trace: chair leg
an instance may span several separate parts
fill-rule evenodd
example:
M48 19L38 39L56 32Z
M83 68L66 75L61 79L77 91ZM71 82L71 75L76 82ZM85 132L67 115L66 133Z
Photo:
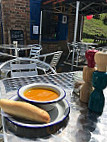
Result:
M71 71L73 71L74 62L74 58L75 50L73 50L72 59Z
M71 53L70 51L66 59L66 62L68 60Z
M76 62L76 66L78 66L79 58L79 51L77 51L77 57Z

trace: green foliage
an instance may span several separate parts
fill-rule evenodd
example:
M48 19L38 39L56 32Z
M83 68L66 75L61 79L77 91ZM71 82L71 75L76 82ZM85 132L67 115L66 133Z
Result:
M87 20L86 17L84 17L84 21L83 34L93 35L91 37L95 35L101 36L104 35L102 36L107 37L107 25L104 24L103 20L107 15L107 13L103 14L101 14L100 17L100 19L96 19L92 18L91 20Z
M94 41L94 39L83 38L83 41L89 43L93 43Z

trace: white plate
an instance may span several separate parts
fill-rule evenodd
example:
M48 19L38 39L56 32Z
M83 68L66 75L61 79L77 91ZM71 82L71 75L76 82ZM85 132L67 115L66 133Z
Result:
M62 126L63 128L64 120L65 122L67 118L68 118L70 110L70 107L67 101L68 100L63 99L63 100L57 103L56 104L55 108L48 112L51 118L51 122L46 124L33 122L32 121L24 120L18 118L18 119L13 117L9 117L7 114L7 118L5 115L6 126L9 130L15 133L16 135L20 136L29 137L40 137L45 136L51 134L51 128L52 130L52 134L53 132L53 127L54 127L56 131L60 129ZM15 100L16 101L21 100L16 96L15 96L11 98L11 100ZM35 131L36 133L36 134L34 133ZM43 128L43 133L42 131ZM50 131L47 131L48 130ZM29 136L28 135L29 133Z

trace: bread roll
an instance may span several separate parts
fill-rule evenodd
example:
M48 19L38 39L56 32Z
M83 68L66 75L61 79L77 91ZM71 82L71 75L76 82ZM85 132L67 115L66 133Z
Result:
M50 122L50 117L48 113L49 112L47 112L44 110L31 104L25 102L17 101L10 100L6 99L0 99L0 106L3 110L5 112L11 115L21 118L34 121L43 122L47 123Z

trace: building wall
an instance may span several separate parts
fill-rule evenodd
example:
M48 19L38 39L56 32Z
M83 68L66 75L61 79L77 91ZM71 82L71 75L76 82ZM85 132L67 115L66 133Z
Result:
M1 35L2 37L1 25L0 26L0 44L2 44L2 40Z
M42 42L43 48L44 50L41 52L45 53L50 52L54 52L58 50L62 50L63 52L63 54L66 58L67 53L68 55L67 42L71 42L72 43L74 39L74 34L75 20L75 15L70 15L68 19L69 19L68 22L68 39L65 41L66 40L62 41L64 40L56 42L51 43L53 42L49 42L45 43L47 42ZM80 41L80 30L81 20L81 16L79 15L78 25L77 36L77 41Z
M25 45L30 44L37 43L37 41L35 40L30 40L30 0L3 0L1 1L2 9L2 16L3 30L4 40L4 44L9 44L11 43L10 30L23 30L24 34L24 43ZM67 49L66 42L68 41L71 42L73 41L74 31L75 17L76 16L72 15L69 17L68 26L68 37L67 41L54 42L55 43L49 42L42 42L43 48L43 53L52 52L59 50L63 50L65 54L66 51L67 53Z
M24 44L27 44L27 42L30 38L29 31L30 33L30 14L29 10L30 12L29 1L27 0L2 0L1 5L2 3L2 20L3 26L4 42L6 44L11 43L10 32L10 30L23 30L24 36Z
M1 0L0 2L0 44L2 44L2 33L1 20Z

